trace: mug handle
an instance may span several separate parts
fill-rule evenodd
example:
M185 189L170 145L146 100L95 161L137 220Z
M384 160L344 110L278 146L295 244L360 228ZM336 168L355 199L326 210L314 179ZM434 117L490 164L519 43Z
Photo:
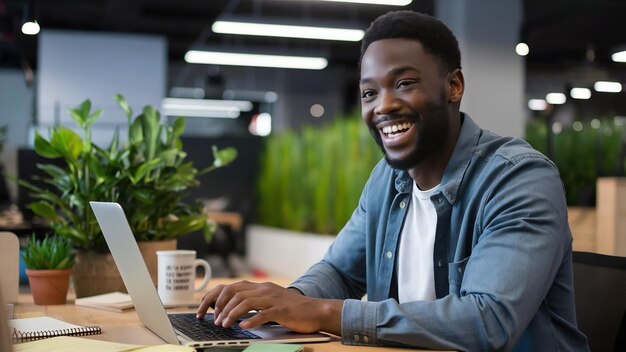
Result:
M194 263L194 273L198 266L202 266L204 268L205 272L202 283L201 283L199 287L195 287L193 291L199 291L205 288L212 276L212 272L211 268L209 264L206 260L202 259L196 259Z

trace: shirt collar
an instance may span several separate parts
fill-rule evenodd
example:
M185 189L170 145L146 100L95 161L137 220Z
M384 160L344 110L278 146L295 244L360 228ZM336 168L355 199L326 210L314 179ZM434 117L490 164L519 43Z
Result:
M462 124L458 139L441 181L439 188L450 204L454 204L464 175L469 165L476 146L481 133L480 127L466 114L461 112ZM413 181L408 172L398 169L394 170L396 174L395 185L397 191L401 193L411 192Z

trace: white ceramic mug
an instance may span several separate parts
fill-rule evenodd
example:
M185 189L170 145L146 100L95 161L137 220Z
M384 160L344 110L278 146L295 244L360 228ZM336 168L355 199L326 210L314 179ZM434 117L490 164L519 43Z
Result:
M211 268L207 261L202 259L196 259L196 251L192 250L171 250L167 251L157 251L158 263L158 293L164 306L189 305L194 303L193 295L195 291L199 291L205 288L211 277L212 273ZM204 267L204 276L200 286L195 287L196 268L199 266Z

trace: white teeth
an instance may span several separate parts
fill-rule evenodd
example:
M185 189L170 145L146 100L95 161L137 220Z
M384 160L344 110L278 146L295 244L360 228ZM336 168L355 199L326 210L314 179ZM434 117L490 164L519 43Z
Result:
M397 124L389 126L386 126L382 128L382 132L386 134L401 132L408 129L412 126L412 124L408 122L404 122L404 123Z

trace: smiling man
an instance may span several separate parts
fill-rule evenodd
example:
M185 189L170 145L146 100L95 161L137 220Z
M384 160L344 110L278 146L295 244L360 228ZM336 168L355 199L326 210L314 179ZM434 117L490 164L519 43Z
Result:
M240 316L252 309L261 311L239 325L247 329L274 320L299 332L325 331L340 335L344 344L406 346L474 351L501 350L528 351L588 351L586 337L577 329L573 296L571 235L568 225L564 194L558 171L552 162L519 139L501 137L480 128L460 107L465 85L457 40L445 25L433 17L408 11L384 14L371 24L362 42L360 91L363 119L386 157L372 171L356 209L324 258L287 289L270 283L256 284L244 282L218 287L205 295L198 312L201 317L215 303L216 324L228 327ZM367 301L359 299L366 293Z

